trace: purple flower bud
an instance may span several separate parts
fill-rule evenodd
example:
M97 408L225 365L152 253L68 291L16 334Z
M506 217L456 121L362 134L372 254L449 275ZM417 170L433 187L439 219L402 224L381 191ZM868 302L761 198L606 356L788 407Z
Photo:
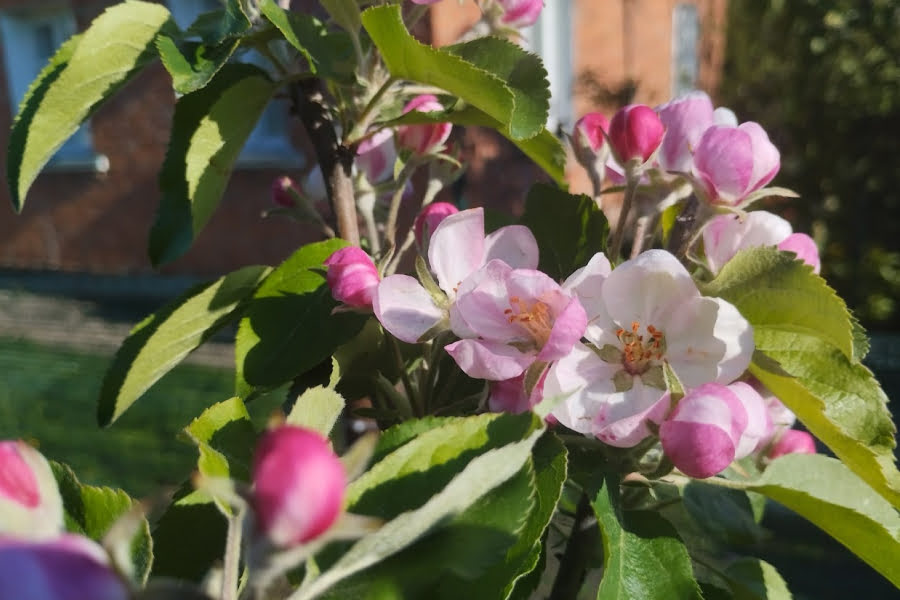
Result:
M648 105L627 105L618 111L612 118L609 128L609 140L618 161L623 165L633 160L638 160L642 163L646 162L661 144L665 129L658 115Z
M707 478L724 470L734 459L740 439L748 424L748 415L741 401L735 393L723 385L711 383L696 388L683 397L667 420L661 424L659 432L663 450L675 466L685 474L697 478Z
M446 202L435 202L424 207L417 216L414 222L414 233L416 242L420 249L425 249L431 236L437 227L446 217L459 212L458 208L454 205Z
M11 534L32 538L44 538L57 535L64 529L62 501L52 472L48 463L38 451L22 441L0 441L0 534Z
M423 155L441 150L449 137L452 127L452 123L433 123L435 124L405 125L397 128L397 140L398 146L409 149L416 154ZM426 113L431 112L441 112L445 109L438 101L435 95L426 94L417 96L404 107L403 114L415 111Z
M335 300L356 308L371 308L373 295L380 279L377 269L372 260L362 249L354 246L348 246L334 252L324 263L328 268L326 279Z
M601 149L605 142L604 133L608 132L610 124L608 119L601 113L596 112L592 112L584 115L577 121L574 127L572 137L575 145L577 149L583 149L596 153Z
M265 433L257 446L253 467L253 504L260 530L277 546L284 547L305 543L319 536L331 526L342 511L346 485L346 475L342 464L330 447L328 441L315 431L293 426L281 426Z
M659 157L660 167L666 171L689 172L693 159L693 151L705 130L714 123L713 105L707 93L696 91L680 97L660 106L656 109L660 119L665 128L665 135L662 141Z
M292 191L299 193L295 183L289 176L280 176L273 181L271 188L272 199L275 204L287 208L293 208L296 204Z
M761 126L753 122L746 122L737 127L714 125L705 131L698 144L694 154L693 173L705 187L712 203L737 205L752 192L768 184L780 169L780 155Z
M503 15L500 20L506 25L516 28L523 28L532 26L538 19L543 8L544 0L496 0L503 10Z
M784 251L792 252L796 254L798 259L812 266L814 272L818 274L821 268L818 250L814 240L808 234L798 233L793 233L777 245L778 249Z
M793 429L789 429L782 434L772 446L769 451L767 457L770 459L774 459L784 455L793 453L816 454L816 447L814 438L808 432Z
M22 600L127 600L130 596L127 587L110 566L105 551L90 539L74 535L65 535L50 540L36 541L0 537L0 598Z

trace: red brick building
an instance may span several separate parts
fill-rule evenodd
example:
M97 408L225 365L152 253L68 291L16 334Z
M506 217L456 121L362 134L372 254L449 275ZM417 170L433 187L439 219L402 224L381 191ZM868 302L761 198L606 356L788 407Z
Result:
M140 275L151 270L146 251L147 235L159 197L156 180L165 151L175 99L167 72L154 64L102 108L35 181L21 216L13 213L5 184L0 191L0 268ZM676 92L695 87L713 91L722 56L726 0L548 0L540 22L527 34L531 47L543 55L550 71L555 101L549 126L568 128L578 114L599 109L611 113L616 103L631 98L651 105L664 101ZM205 276L253 263L277 263L301 243L315 238L310 228L281 219L260 219L261 212L270 206L269 184L277 174L298 172L308 162L301 131L288 123L286 106L273 106L249 142L234 172L220 208L187 255L162 269L163 273ZM0 131L9 131L19 97L51 51L73 32L84 27L114 0L0 0L0 69ZM489 205L519 210L525 191L539 173L513 146L492 133L472 129L459 133L470 165L461 199L469 205ZM434 6L427 35L435 45L450 43L479 17L475 2L449 0ZM168 0L167 4L182 24L218 0ZM576 166L569 171L574 190L584 189L583 177Z

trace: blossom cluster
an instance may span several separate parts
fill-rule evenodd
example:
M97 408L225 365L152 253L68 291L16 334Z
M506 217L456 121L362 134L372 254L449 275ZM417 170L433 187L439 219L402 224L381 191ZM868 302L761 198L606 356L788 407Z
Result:
M628 261L601 252L561 282L538 270L540 248L530 229L514 224L486 234L482 208L460 211L445 202L427 205L413 227L422 265L415 277L396 273L381 277L372 259L358 247L339 250L329 260L328 282L336 299L357 310L371 311L388 333L409 344L439 340L464 374L489 383L491 410L523 411L544 400L552 404L551 421L614 447L631 448L656 439L668 459L685 474L698 478L716 475L736 460L752 455L763 461L789 451L815 451L811 436L790 429L794 416L747 373L754 349L752 327L733 305L721 298L701 295L694 277L717 274L742 248L776 246L819 270L818 252L809 236L793 233L787 221L765 211L744 212L778 172L779 154L757 123L738 124L729 110L715 109L706 94L694 93L654 109L640 105L626 106L609 121L597 112L583 117L573 131L572 142L579 160L631 185L674 191L687 184L706 208L697 232L697 265L658 248L634 252Z

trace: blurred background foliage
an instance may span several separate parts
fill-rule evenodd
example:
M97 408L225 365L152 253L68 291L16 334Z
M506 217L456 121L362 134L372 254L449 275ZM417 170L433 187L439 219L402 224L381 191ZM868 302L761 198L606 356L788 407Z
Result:
M812 233L822 250L823 274L870 330L900 332L900 151L900 0L730 0L727 57L718 100L745 120L760 121L782 153L782 169L775 183L796 190L802 198L766 207L789 217L796 229Z

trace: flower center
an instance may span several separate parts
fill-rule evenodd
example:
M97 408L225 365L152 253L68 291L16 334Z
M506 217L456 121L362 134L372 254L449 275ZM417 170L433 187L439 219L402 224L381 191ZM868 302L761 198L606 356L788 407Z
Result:
M534 340L537 348L542 348L549 339L553 324L553 320L549 305L539 300L530 305L515 295L509 298L510 307L504 311L509 323L517 323L528 332L529 336Z
M632 375L639 375L644 373L652 367L652 362L662 360L666 347L664 334L651 324L646 327L646 336L639 334L641 326L640 322L635 321L631 323L631 331L621 328L616 331L616 335L623 345L623 365L626 372Z

